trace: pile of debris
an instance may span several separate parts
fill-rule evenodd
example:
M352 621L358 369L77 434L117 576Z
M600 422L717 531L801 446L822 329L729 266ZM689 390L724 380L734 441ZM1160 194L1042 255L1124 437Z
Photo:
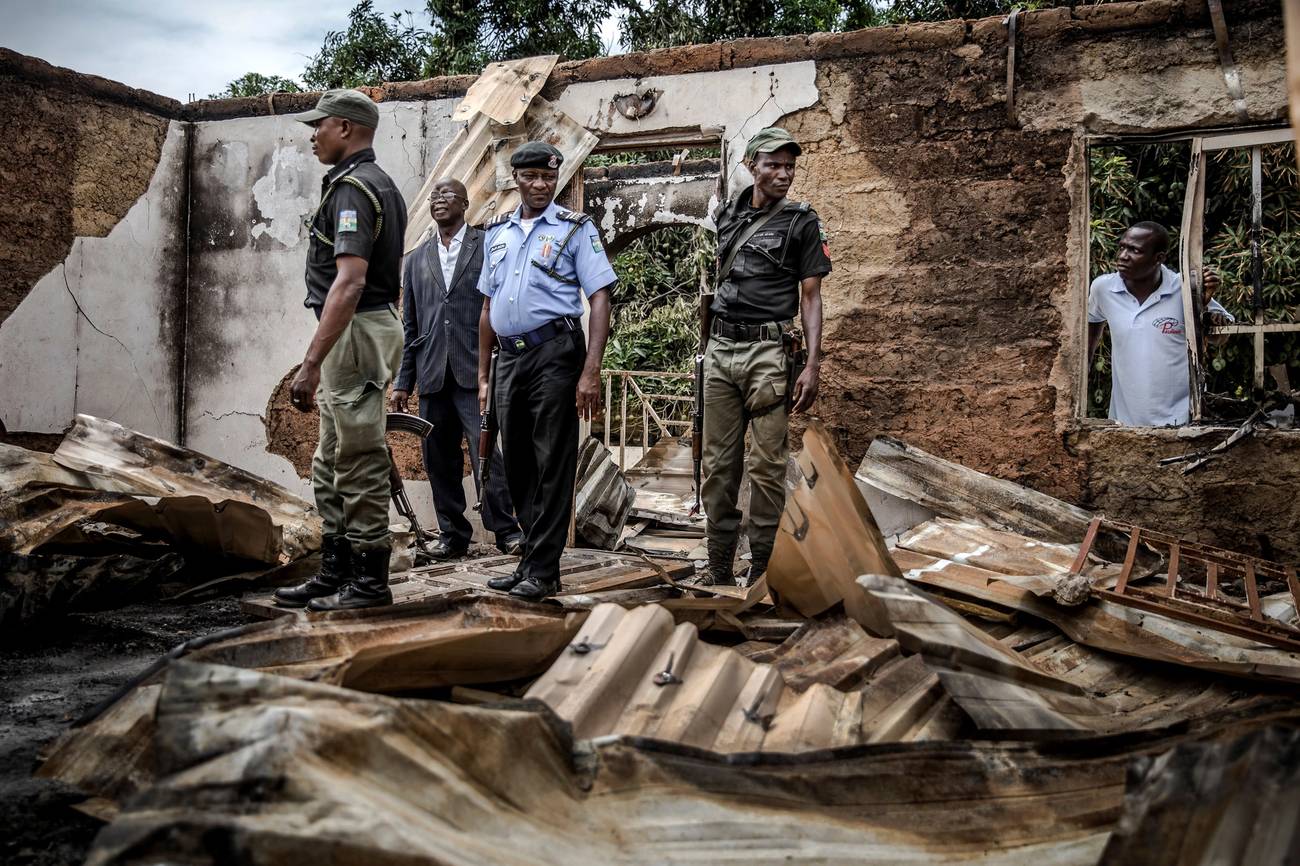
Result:
M696 587L691 563L602 551L567 551L559 596L533 605L491 592L485 581L513 567L506 556L414 569L395 578L393 607L321 616L284 612L251 595L244 610L268 619L181 645L74 726L50 751L40 773L85 791L84 810L106 820L88 863L271 862L289 855L337 863L691 863L740 855L751 863L1286 863L1300 838L1276 806L1300 802L1300 632L1294 569L1112 523L1044 495L950 464L882 436L854 476L816 423L789 471L787 505L768 575L750 587Z
M320 547L321 521L313 506L280 486L206 456L87 415L79 415L53 455L0 444L0 624L28 623L47 611L107 603L122 604L129 593L151 588L173 596L193 595L233 581L248 581L293 568Z

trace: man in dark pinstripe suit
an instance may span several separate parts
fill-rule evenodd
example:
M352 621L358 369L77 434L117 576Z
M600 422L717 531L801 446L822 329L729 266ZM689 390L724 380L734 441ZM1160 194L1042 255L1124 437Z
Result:
M435 427L423 444L424 461L442 535L432 551L437 558L451 558L465 554L473 530L464 513L462 437L467 440L472 468L478 465L479 402L478 397L478 322L483 302L477 288L483 260L482 231L464 223L468 200L465 188L458 180L444 179L436 183L429 201L436 229L429 238L406 258L402 274L404 346L402 360L390 403L392 411L405 411L413 386L419 396L419 414ZM523 537L513 512L499 451L494 455L486 492L475 475L484 528L495 535L497 547L507 553L518 553Z

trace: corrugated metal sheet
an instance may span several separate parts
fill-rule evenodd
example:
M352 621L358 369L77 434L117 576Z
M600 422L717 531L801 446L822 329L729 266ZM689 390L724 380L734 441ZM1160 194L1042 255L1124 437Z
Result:
M114 511L113 522L147 531L163 531L182 544L267 563L287 562L319 549L321 521L313 506L280 485L199 453L122 427L112 421L79 414L54 455L54 463L85 476L96 490L135 497Z
M213 861L215 844L248 863L361 862L377 866L432 862L457 866L637 864L745 862L746 866L909 863L1050 866L1095 864L1119 817L1128 765L1159 744L1108 740L1044 752L1019 744L926 744L862 747L810 756L745 756L736 760L678 747L619 741L574 745L545 714L524 709L488 709L370 696L347 690L217 666L180 664L170 673L159 702L162 781L135 800L97 840L88 862L94 866Z
M560 55L544 55L488 64L480 75L471 85L450 116L453 121L469 121L477 114L483 114L496 123L510 125L519 121L532 101L540 92L558 60Z
M1055 624L1075 642L1127 656L1240 676L1300 682L1300 655L1236 636L1203 629L1153 613L1137 611L1103 599L1092 598L1082 605L1068 607L1055 603L1050 597L1054 583L1050 576L1002 574L964 562L957 562L898 547L892 553L908 579L928 588L1026 613ZM934 543L934 548L969 549L969 540L964 538L950 544ZM1114 566L1098 569L1100 583L1114 579Z
M894 641L872 639L856 624L842 616L822 628L808 628L771 654L772 664L760 663L729 648L703 642L691 623L675 624L669 611L651 604L628 610L613 605L597 606L570 646L527 692L573 724L576 737L588 738L619 734L666 740L718 752L763 751L796 752L869 742L933 738L951 734L963 720L944 704L938 681L918 659L902 659ZM850 682L856 687L847 691L835 687ZM786 682L787 671L799 689Z
M864 607L866 599L854 581L859 574L900 575L868 507L824 426L812 419L804 433L802 451L793 459L786 483L786 500L767 574L769 587L775 596L805 616L814 616L841 602L851 617L870 627L869 613Z

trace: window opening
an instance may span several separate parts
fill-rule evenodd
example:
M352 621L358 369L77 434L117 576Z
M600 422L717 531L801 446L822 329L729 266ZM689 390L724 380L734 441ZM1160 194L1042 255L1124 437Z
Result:
M1160 139L1096 140L1088 148L1089 282L1115 269L1116 243L1128 227L1140 221L1158 221L1170 231L1170 247L1165 264L1182 277L1182 303L1188 367L1191 421L1238 423L1268 402L1274 410L1286 405L1289 383L1300 385L1300 193L1292 131L1284 129ZM1088 361L1081 415L1106 418L1111 399L1112 358L1109 325L1099 348ZM1221 283L1213 298L1236 319L1232 324L1213 324L1206 319L1202 293L1207 267L1219 275Z
M721 137L694 131L694 137L685 134L625 142L609 138L586 160L581 173L581 207L596 220L619 278L615 292L610 336L602 366L606 399L603 438L621 467L627 468L660 439L684 435L690 427L692 361L696 350L700 291L711 291L717 240L711 227L700 226L721 196L723 156ZM578 201L570 190L569 202Z

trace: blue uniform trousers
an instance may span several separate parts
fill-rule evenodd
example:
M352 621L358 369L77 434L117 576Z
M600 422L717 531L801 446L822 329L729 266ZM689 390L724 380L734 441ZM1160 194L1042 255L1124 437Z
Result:
M576 409L576 388L586 356L585 341L581 331L571 331L518 355L503 350L498 359L496 395L506 474L511 495L525 539L520 569L524 577L546 582L559 582L559 562L566 542L571 514L578 452L578 419Z

